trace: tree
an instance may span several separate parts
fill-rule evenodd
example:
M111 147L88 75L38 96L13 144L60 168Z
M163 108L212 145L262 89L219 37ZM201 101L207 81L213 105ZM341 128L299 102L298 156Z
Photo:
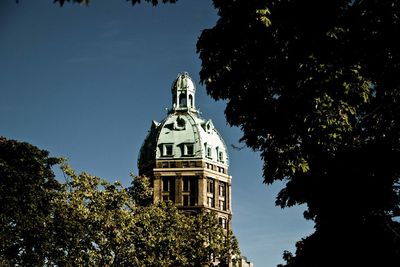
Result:
M229 242L223 239L225 235L222 228L219 224L215 214L207 213L192 216L182 213L170 202L166 203L162 202L153 204L148 201L152 193L148 177L134 177L133 186L128 188L123 188L119 183L111 184L95 176L86 173L76 174L67 164L62 167L69 179L64 192L55 202L57 212L54 221L55 244L50 262L55 265L122 266L202 266L211 264L213 255L223 263L233 255L240 255L235 239L230 236Z
M227 238L214 213L206 213L193 216L182 213L171 203L162 202L153 204L149 201L152 194L149 179L145 177L134 177L131 187L125 188L118 182L111 183L85 172L78 174L61 159L48 157L49 153L29 144L0 137L0 265L43 266L202 266L211 264L213 254L222 267L234 255L240 255L235 238L229 233ZM55 180L52 168L59 163L65 175L65 184Z
M81 265L88 266L104 266L119 265L132 259L132 246L129 242L129 233L135 230L135 205L126 191L119 182L111 184L97 177L84 172L78 175L73 169L64 163L61 167L68 179L63 186L63 190L53 202L54 210L52 227L53 245L47 260L50 265L61 266Z
M24 142L18 142L14 140L10 140L0 136L0 255L0 265L9 265L39 266L45 263L46 254L52 245L51 242L51 234L48 227L52 220L51 216L53 211L51 203L57 196L57 192L61 189L61 185L55 179L52 167L59 163L60 159L49 156L48 152Z
M286 266L318 266L339 265L374 266L392 266L400 260L399 190L400 154L400 111L399 107L400 95L400 42L396 36L400 29L400 2L391 0L334 0L325 1L273 0L269 1L255 0L222 1L213 0L220 17L214 28L203 31L196 46L202 61L201 80L206 86L207 92L214 98L228 101L225 112L228 123L240 127L243 131L242 141L252 149L260 151L264 164L264 183L271 183L277 180L286 180L286 185L277 196L276 204L285 207L299 204L308 204L304 217L315 221L315 232L298 243L295 256L285 252Z
M152 196L153 198L153 189L151 186L150 180L148 177L144 176L135 176L132 174L130 175L133 177L132 186L128 188L128 193L129 191L130 196L135 203L141 206L148 206L153 201Z

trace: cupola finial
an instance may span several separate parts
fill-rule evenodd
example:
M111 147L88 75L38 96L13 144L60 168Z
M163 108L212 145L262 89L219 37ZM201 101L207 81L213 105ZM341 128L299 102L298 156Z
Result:
M195 105L195 93L196 89L194 83L191 78L187 72L182 72L184 73L179 73L177 77L173 83L171 90L172 90L172 111L186 111L197 112Z

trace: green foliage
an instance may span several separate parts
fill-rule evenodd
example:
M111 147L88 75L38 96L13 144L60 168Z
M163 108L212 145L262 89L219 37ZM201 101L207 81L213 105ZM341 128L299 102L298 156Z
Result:
M152 204L153 189L151 186L150 181L148 177L142 176L135 176L131 175L133 179L132 184L132 185L128 190L129 193L133 201L139 205L144 206L148 206L151 202Z
M277 180L287 180L286 185L278 195L276 203L282 207L307 203L305 218L315 220L315 233L298 243L296 256L285 254L288 266L328 266L322 259L333 258L331 265L340 265L348 259L357 266L393 266L390 262L400 262L399 194L400 160L400 111L398 107L400 99L400 81L398 77L400 70L400 41L395 37L400 30L400 5L399 1L355 0L304 1L294 0L272 1L254 0L225 1L213 0L220 17L214 28L204 30L196 45L202 61L201 79L210 95L215 99L227 100L226 117L231 125L239 126L243 131L242 141L255 150L260 151L264 164L264 182L271 183ZM361 251L356 258L353 254L355 246Z
M50 157L48 152L37 148L27 143L23 143L12 140L8 140L0 135L0 255L0 265L6 264L15 265L27 265L32 266L43 265L46 257L46 253L52 245L50 240L51 234L47 231L49 223L52 221L51 215L54 209L50 203L57 197L57 193L61 186L54 178L53 172L51 168L56 164L60 163L60 159Z
M135 212L136 208L128 193L122 186L117 183L111 184L97 177L84 172L78 175L67 165L63 164L62 169L69 178L69 182L63 185L64 189L52 203L55 208L54 219L52 229L56 237L53 243L52 253L48 260L53 265L63 266L68 265L103 266L109 266L123 260L129 260L128 256L130 251L129 237L136 221Z
M222 266L234 255L240 255L235 238L229 233L227 238L215 215L211 213L202 213L195 216L182 213L171 203L151 203L152 192L149 179L145 177L133 177L132 187L125 188L118 182L112 184L85 172L78 174L62 160L48 157L48 153L29 144L6 139L1 136L0 141L0 204L0 265L41 266L197 266L211 265L210 255L214 255ZM56 181L51 167L61 163L61 168L67 178L64 185Z

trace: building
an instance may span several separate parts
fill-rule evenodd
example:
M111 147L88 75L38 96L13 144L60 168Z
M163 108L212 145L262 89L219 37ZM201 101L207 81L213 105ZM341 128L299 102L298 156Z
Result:
M254 266L252 262L248 261L247 257L243 256L239 259L239 261L236 265L236 267L254 267Z
M196 213L204 209L215 211L223 228L230 231L232 218L231 199L231 184L232 178L228 172L229 160L226 145L211 120L202 119L195 104L196 88L192 80L186 72L178 75L172 85L172 105L166 118L159 122L153 121L148 134L141 148L138 163L139 175L147 175L151 179L154 191L153 202L171 200L179 209L189 213Z

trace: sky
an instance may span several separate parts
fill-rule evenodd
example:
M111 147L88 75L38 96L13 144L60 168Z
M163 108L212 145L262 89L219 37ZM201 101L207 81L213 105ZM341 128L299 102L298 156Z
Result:
M201 63L196 52L196 42L203 29L212 28L218 19L217 11L213 8L211 0L180 0L177 4L161 5L154 7L147 3L134 6L123 0L92 0L89 6L68 3L61 8L51 0L20 0L18 5L15 0L0 0L0 135L16 140L28 142L49 151L51 156L65 156L76 171L85 171L110 181L120 180L127 187L131 180L129 173L137 173L137 159L140 148L153 120L160 121L166 116L166 109L171 107L171 85L178 73L187 71L197 85L196 104L205 119L211 119L229 147L230 173L233 177L232 188L233 230L238 239L241 252L257 266L271 267L283 262L282 254L284 250L295 252L295 242L313 232L313 224L302 217L304 206L282 209L274 205L277 193L283 185L278 183L268 186L262 183L262 162L258 153L248 149L233 149L231 145L242 147L240 129L227 125L224 115L225 102L212 100L199 82Z

